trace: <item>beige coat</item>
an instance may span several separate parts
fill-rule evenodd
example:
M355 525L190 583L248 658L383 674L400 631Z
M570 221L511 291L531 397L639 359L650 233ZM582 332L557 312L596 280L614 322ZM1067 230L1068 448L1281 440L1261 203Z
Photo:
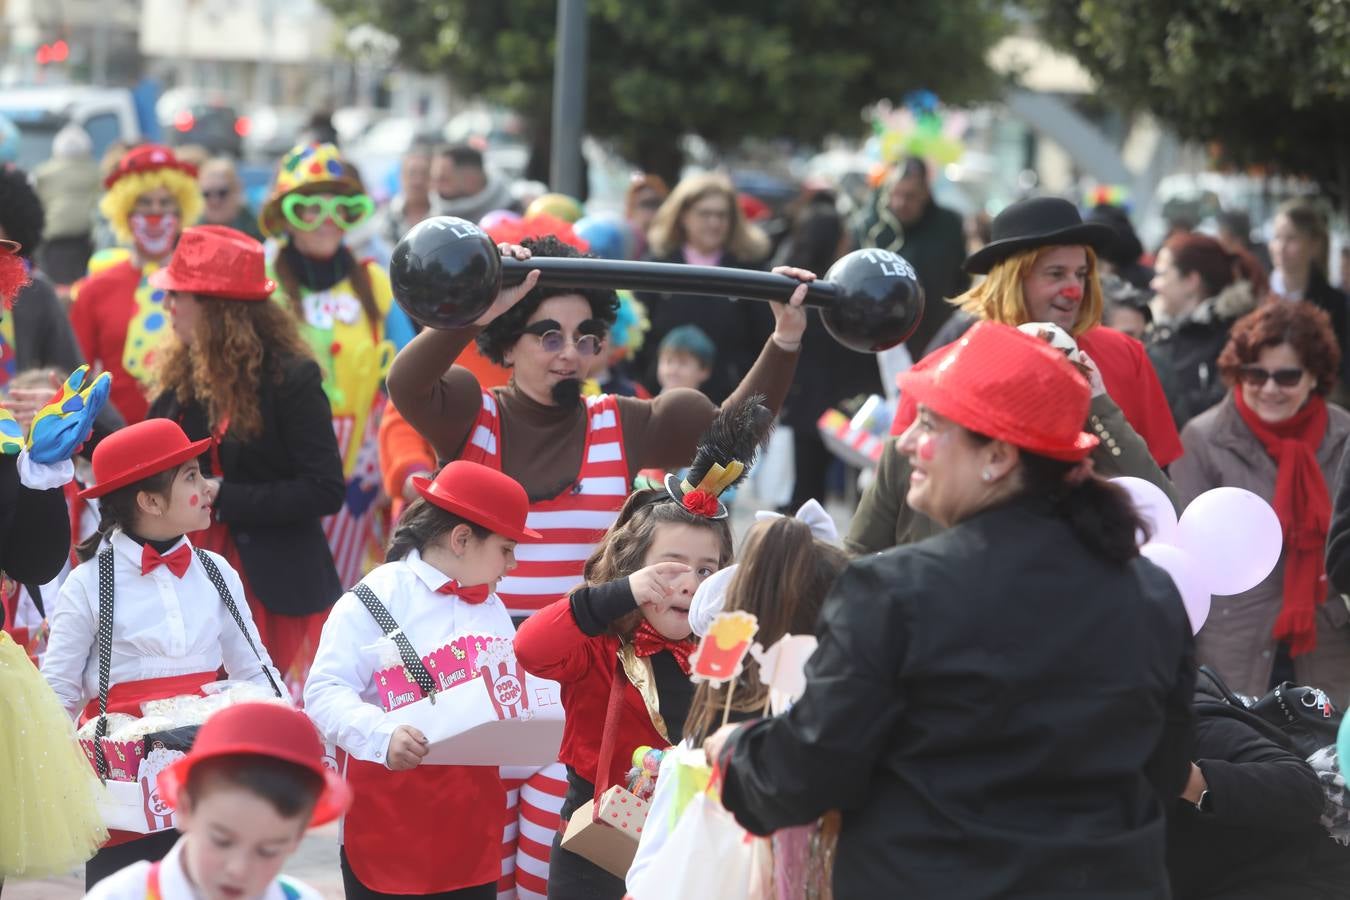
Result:
M1284 558L1260 585L1242 594L1213 598L1210 616L1197 637L1198 662L1215 668L1234 691L1259 697L1267 692L1277 647L1271 632L1282 604ZM1273 499L1277 472L1275 462L1240 417L1231 392L1219 404L1191 420L1181 432L1184 455L1171 466L1171 477L1184 505L1211 488L1228 485L1249 490L1271 503ZM1296 681L1323 688L1341 709L1350 697L1350 614L1344 601L1328 587L1328 601L1317 609L1317 649L1294 659ZM1340 463L1350 432L1350 412L1328 403L1328 429L1316 455L1331 498L1337 495Z

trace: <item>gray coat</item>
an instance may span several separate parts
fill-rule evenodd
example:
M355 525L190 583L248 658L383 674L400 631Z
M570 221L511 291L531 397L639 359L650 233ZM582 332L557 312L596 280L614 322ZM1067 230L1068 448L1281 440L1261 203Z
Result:
M1284 557L1260 585L1242 594L1213 598L1210 616L1197 637L1197 661L1215 668L1235 692L1258 696L1267 692L1277 646L1272 630L1282 604ZM1219 404L1191 420L1181 433L1185 454L1171 466L1171 478L1185 505L1206 490L1225 485L1247 489L1269 502L1273 501L1277 471L1275 462L1239 416L1231 391ZM1336 704L1343 708L1350 697L1350 613L1341 597L1328 587L1328 601L1317 609L1317 649L1294 659L1296 680L1326 690ZM1316 455L1331 497L1337 496L1339 486L1340 463L1350 432L1350 412L1328 403L1328 429Z

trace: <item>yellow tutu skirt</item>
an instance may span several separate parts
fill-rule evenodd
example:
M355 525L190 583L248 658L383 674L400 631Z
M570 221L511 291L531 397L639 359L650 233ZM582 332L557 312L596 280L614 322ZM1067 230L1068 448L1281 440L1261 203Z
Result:
M22 649L5 633L0 631L0 879L8 877L38 878L63 873L89 859L108 836L94 802L100 785L84 753L76 743L73 725L56 697Z

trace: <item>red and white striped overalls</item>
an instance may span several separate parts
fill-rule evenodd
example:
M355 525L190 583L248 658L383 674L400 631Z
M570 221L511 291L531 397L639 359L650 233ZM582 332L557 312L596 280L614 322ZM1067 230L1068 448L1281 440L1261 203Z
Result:
M588 422L580 470L575 484L555 498L531 503L526 525L542 534L542 541L517 544L517 567L499 583L497 593L513 616L531 615L581 583L584 563L612 525L630 491L629 477L617 401L609 394L585 399ZM566 769L557 763L536 772L518 768L503 769L509 815L503 839L502 875L498 899L545 900L549 855L566 787ZM491 393L484 390L478 417L460 458L501 469L501 430L497 404Z

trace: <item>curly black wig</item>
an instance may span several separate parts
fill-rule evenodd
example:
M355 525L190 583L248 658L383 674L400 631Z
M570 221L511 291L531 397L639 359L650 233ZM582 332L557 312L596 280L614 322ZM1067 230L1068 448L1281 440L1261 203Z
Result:
M486 326L476 339L477 346L488 359L499 365L504 365L504 354L519 339L530 317L546 299L559 296L580 295L590 304L592 318L605 323L606 330L616 322L619 303L617 295L613 290L581 289L572 287L552 288L536 286L515 305ZM584 253L549 234L538 238L528 238L521 241L521 246L528 248L535 257L594 258L591 254Z
M30 184L26 172L11 164L0 166L0 227L9 240L17 242L21 245L20 255L30 259L40 242L45 225L45 214L40 199Z

